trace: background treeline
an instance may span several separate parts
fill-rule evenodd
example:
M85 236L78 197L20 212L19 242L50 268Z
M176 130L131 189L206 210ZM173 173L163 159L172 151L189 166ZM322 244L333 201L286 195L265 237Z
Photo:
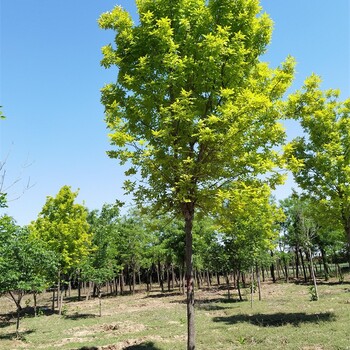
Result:
M0 219L0 291L10 296L16 305L19 323L22 297L28 293L34 294L34 308L36 313L36 294L49 289L52 291L52 308L61 313L64 296L70 295L72 287L78 290L78 298L101 297L105 294L116 295L126 293L134 293L141 288L150 292L155 285L163 292L172 291L185 292L185 234L182 220L165 213L156 213L149 210L130 209L124 216L120 212L121 203L106 204L99 210L90 211L82 205L74 202L79 192L73 192L69 186L63 186L55 197L48 197L46 202L36 221L27 227L19 227L13 218L3 214ZM345 236L340 222L333 220L320 203L295 193L277 205L273 200L267 187L238 187L236 197L223 203L214 218L198 211L193 228L193 263L196 288L209 288L213 285L227 288L229 298L235 287L236 297L242 300L241 289L256 283L260 298L260 280L286 280L295 279L307 282L315 277L328 279L331 274L343 279L341 264L347 261ZM4 197L2 207L7 206Z

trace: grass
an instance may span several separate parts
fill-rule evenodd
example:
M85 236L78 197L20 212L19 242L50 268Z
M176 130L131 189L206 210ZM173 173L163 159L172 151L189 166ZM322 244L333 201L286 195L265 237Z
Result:
M237 302L234 290L232 300L227 300L226 291L221 289L201 290L196 292L196 341L198 350L239 349L260 349L343 350L350 349L350 284L346 282L340 284L333 280L318 284L320 299L316 301L310 301L309 285L302 284L265 282L262 287L263 300L259 301L255 294L252 308L247 294L247 301ZM9 313L14 307L6 298L0 298L0 349L5 350L15 349L110 350L126 349L131 350L178 350L186 348L186 304L183 296L175 292L163 294L156 290L148 294L139 291L135 296L104 297L102 304L103 316L98 318L98 299L78 302L71 300L66 303L66 316L59 316L45 311L42 315L37 317L27 314L20 320L21 339L15 338L15 319ZM40 295L39 302L41 306L50 305L49 294Z

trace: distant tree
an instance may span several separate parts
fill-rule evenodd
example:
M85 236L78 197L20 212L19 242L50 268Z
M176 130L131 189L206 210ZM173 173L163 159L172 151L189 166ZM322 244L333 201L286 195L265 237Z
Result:
M321 79L317 76L313 75L306 80L302 90L297 92L289 97L288 102L287 115L292 118L298 119L306 135L295 139L287 145L285 152L290 168L293 173L296 182L307 195L325 206L332 221L335 217L341 222L348 245L348 261L350 265L350 116L350 99L343 101L338 101L340 91L334 90L321 91L319 87Z
M17 226L11 217L4 216L0 218L0 227L1 231L0 246L0 293L8 293L15 304L17 312L16 333L19 337L19 331L20 313L22 309L21 302L24 295L33 292L35 301L34 307L36 312L36 293L43 291L52 283L57 267L57 263L56 256L45 248L41 241L31 238L27 229L23 229Z
M130 210L127 215L125 215L120 219L119 226L118 255L127 273L127 276L132 293L135 293L136 275L140 268L143 261L143 256L148 245L150 243L148 235L150 233L145 227L142 215L136 210Z
M109 156L132 164L126 175L140 174L141 182L126 180L125 185L126 190L133 193L140 204L149 201L160 211L173 211L183 219L186 235L186 263L188 334L188 349L195 349L192 243L192 228L196 209L212 209L213 200L225 185L240 178L255 177L259 174L271 174L279 163L279 158L276 148L284 139L284 132L280 123L279 102L292 80L294 72L294 60L290 57L278 69L270 69L266 63L259 62L259 56L265 53L272 31L272 22L266 14L259 15L261 8L258 0L215 1L193 0L174 1L162 0L136 2L140 19L138 25L134 24L130 15L119 6L100 16L99 23L101 28L115 30L115 47L108 45L103 48L102 66L107 67L118 66L118 78L116 83L106 85L102 90L102 99L106 112L106 120L110 133L111 143L119 148L109 152ZM280 175L276 173L273 180L280 181ZM230 187L226 185L226 192L230 192Z
M89 232L89 225L87 221L87 209L82 205L74 203L79 192L72 192L69 186L63 186L55 197L48 197L39 215L37 220L30 225L30 230L33 236L43 241L47 248L51 251L55 252L58 258L58 293L60 294L61 290L61 280L64 275L72 271L72 269L77 267L84 257L88 255L90 249L91 239ZM62 304L60 295L59 297L59 312L61 315Z
M318 295L315 272L313 261L313 255L312 251L314 238L317 237L320 227L315 219L313 212L313 205L309 198L303 197L294 192L292 195L282 202L282 206L285 212L287 225L285 234L287 241L296 242L297 246L304 250L310 265L310 273L314 286L315 300L318 300ZM306 273L304 268L304 277L306 283Z
M121 267L118 263L117 257L119 253L118 249L119 233L119 206L104 204L100 212L96 210L89 212L88 219L92 235L91 248L90 254L83 260L82 267L82 278L95 284L100 301L99 313L101 317L101 288L103 284L114 278L121 268Z
M247 183L236 183L235 190L232 190L230 197L226 197L218 213L218 220L221 224L222 240L225 245L226 254L230 257L231 264L235 265L239 272L247 271L251 273L255 270L259 276L259 270L261 266L266 264L270 259L268 252L273 249L277 238L279 234L279 223L283 217L283 213L271 199L271 190L268 185L264 184L257 180ZM259 298L261 298L260 293L260 276L258 280L259 286Z

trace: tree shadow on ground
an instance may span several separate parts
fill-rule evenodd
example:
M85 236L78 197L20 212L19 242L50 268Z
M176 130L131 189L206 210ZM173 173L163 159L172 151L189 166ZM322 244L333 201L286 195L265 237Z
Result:
M13 332L4 334L0 334L0 340L11 340L15 339L26 340L25 337L25 336L34 332L33 330L26 330L28 331L19 332L19 334L16 334L16 332Z
M73 313L75 314L68 315L64 315L64 318L67 319L72 320L76 320L92 318L96 318L98 316L94 314L85 314Z
M32 307L26 306L28 307L23 307L20 312L20 317L36 317L40 315L49 316L50 316L54 314L58 314L58 310L53 311L52 309L45 306L42 307L37 305L36 314L35 313L34 307ZM16 319L17 315L18 314L14 311L13 311L6 314L0 314L0 328L6 327L6 324L11 323L11 319Z
M156 347L154 343L152 342L148 342L139 344L135 345L131 345L126 347L123 347L124 350L161 350L160 348ZM76 350L94 350L105 349L112 350L119 349L119 347L112 345L111 345L104 347L88 346L84 346Z
M148 343L143 343L136 345L132 345L125 348L123 349L126 350L160 350L160 348L156 347L154 343L152 342L146 342Z
M350 281L339 281L335 282L331 281L333 282L323 281L317 281L317 285L335 286L338 285L350 285ZM308 283L311 285L312 285L312 282Z
M200 310L204 310L211 311L228 309L231 307L228 305L243 302L238 299L216 298L212 298L214 299L204 299L196 300L195 303L195 307ZM222 306L218 304L227 304L227 306Z
M12 322L5 320L0 320L0 329L3 328L9 327L10 326L14 324L14 322Z
M162 298L178 296L182 296L183 294L180 292L166 292L162 293L152 294L152 292L143 298L146 298L144 299L153 298Z
M207 306L208 307L212 306L213 307L219 307L221 306L215 305L210 305L211 304L223 303L224 304L233 304L245 301L246 300L241 300L234 298L229 299L227 298L208 298L204 299L196 299L195 302L195 307L202 309L206 307L206 306L204 305L209 305L211 306ZM187 302L186 298L182 299L184 300L178 300L170 301L170 303L186 304ZM221 307L221 308L225 308L224 307ZM225 307L226 308L228 308L229 307Z
M230 325L238 323L246 322L260 327L279 327L287 325L292 325L297 327L304 323L309 323L330 322L335 320L335 316L334 313L325 312L327 313L310 314L302 313L284 313L266 314L244 315L235 315L227 317L214 317L213 320L215 322L222 322Z

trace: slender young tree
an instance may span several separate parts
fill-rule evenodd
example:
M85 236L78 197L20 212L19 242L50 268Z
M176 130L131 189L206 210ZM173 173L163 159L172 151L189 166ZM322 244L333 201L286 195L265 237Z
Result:
M102 90L102 102L105 107L106 122L110 132L111 143L118 148L109 151L109 156L132 165L125 175L139 175L142 180L137 182L130 179L125 182L125 190L133 192L138 203L151 202L156 210L173 211L183 219L186 239L186 267L187 293L188 349L195 349L193 269L192 254L192 228L196 209L212 210L218 192L223 198L230 190L230 183L240 178L247 178L270 172L279 164L280 159L275 149L284 140L284 131L278 121L281 117L278 103L290 84L294 73L294 59L288 58L278 69L270 69L267 63L259 62L259 56L265 52L272 33L272 22L267 14L260 14L259 0L184 0L178 1L156 0L136 0L140 22L136 25L129 14L119 6L100 16L99 23L101 28L115 30L115 43L103 47L102 65L107 68L118 66L117 82L106 85ZM275 174L274 180L280 181L279 175Z

